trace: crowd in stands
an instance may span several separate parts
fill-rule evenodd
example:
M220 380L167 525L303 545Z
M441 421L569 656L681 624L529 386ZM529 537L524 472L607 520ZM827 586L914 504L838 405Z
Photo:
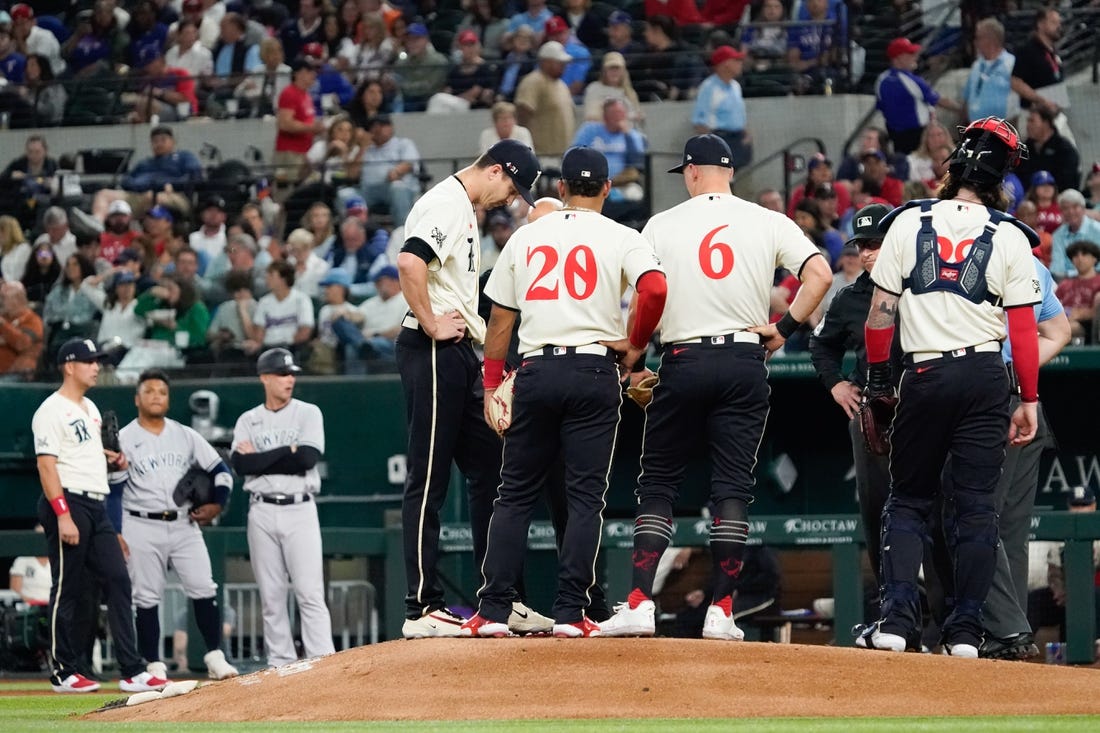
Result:
M643 101L692 99L691 125L726 139L740 169L753 159L751 119L742 82L747 73L783 67L805 74L804 91L824 92L843 76L849 37L849 4L833 0L734 2L655 0L620 5L569 0L550 8L544 0L465 0L459 3L301 0L297 3L164 0L65 2L18 3L0 14L0 111L14 124L93 119L82 108L123 104L122 118L151 123L150 146L111 187L69 196L44 130L34 132L0 175L0 187L17 204L0 217L0 269L4 281L0 323L0 373L13 380L46 371L60 342L80 334L109 344L120 369L208 364L218 374L248 373L260 349L288 347L315 373L362 373L393 368L392 340L406 311L395 268L403 221L426 182L416 141L401 135L401 111L445 114L476 107L491 109L492 122L478 140L482 152L499 139L512 138L533 146L548 167L570 145L590 145L606 154L614 187L604 213L623 222L644 223L647 157ZM757 202L792 217L834 265L837 289L858 276L858 262L845 247L855 210L875 202L892 206L933 194L955 144L953 131L936 117L939 109L962 115L1017 115L1032 156L1007 181L1011 209L1044 237L1037 253L1062 283L1059 293L1083 341L1094 339L1100 233L1100 164L1083 181L1060 72L1038 78L1005 49L1005 28L992 16L974 24L975 59L961 100L941 97L918 72L921 46L902 36L890 41L874 89L886 129L867 126L836 164L822 153L806 160L805 177L791 192L760 191ZM220 118L270 113L277 122L271 186L254 185L244 199L227 198L193 151L179 149L170 122L201 114ZM527 213L521 210L478 211L486 269ZM1019 58L1055 50L1061 33L1058 10L1043 9ZM780 318L798 290L798 278L780 271L775 282L772 318ZM99 79L123 80L119 95L88 96ZM786 347L798 351L813 320Z

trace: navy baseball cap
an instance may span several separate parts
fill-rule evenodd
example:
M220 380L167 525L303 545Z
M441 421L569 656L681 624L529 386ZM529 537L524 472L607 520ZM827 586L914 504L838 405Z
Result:
M633 19L630 14L623 10L614 10L608 17L608 25L617 25L621 24L630 25L633 23Z
M1067 507L1080 507L1089 506L1096 503L1096 494L1089 486L1083 485L1079 485L1071 488L1067 497Z
M1030 184L1032 187L1040 185L1056 185L1056 181L1051 172L1044 170L1039 170L1034 173L1031 178Z
M429 36L429 32L427 26L422 23L414 22L407 27L407 35L412 36Z
M517 190L524 200L530 205L534 205L534 198L531 190L541 173L538 160L531 148L518 141L507 139L499 141L489 148L486 154L491 160L500 165L512 180Z
M301 367L295 364L293 356L286 348L273 348L262 353L257 360L257 373L261 375L266 374L275 374L284 376L301 372Z
M372 279L376 281L381 278L386 277L398 280L400 279L398 268L392 265L386 265L377 272Z
M158 205L150 209L145 215L150 218L166 220L170 222L174 222L174 218L170 210L164 206Z
M77 339L68 340L61 346L57 356L57 362L58 366L71 362L81 362L88 363L97 361L105 356L104 352L100 351L91 339Z
M668 170L669 173L681 173L689 164L700 165L711 165L732 168L732 153L727 143L719 136L712 134L704 134L690 138L685 144L682 163Z
M121 251L115 259L113 263L115 265L122 265L131 262L140 262L142 258L140 253L132 249L128 248Z
M602 153L590 147L584 146L576 146L567 150L563 156L561 166L561 176L563 180L571 181L576 180L606 181L609 177L607 159Z
M134 273L128 270L123 270L116 273L113 277L112 282L115 286L128 283L136 283L136 277Z

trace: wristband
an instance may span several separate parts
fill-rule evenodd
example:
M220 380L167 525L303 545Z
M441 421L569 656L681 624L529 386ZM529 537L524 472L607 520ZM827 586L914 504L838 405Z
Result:
M485 358L484 363L483 385L486 393L491 393L500 385L503 380L503 374L505 363L505 359L497 359Z
M69 512L69 507L63 495L49 501L50 504L56 516L61 516Z
M776 323L777 332L786 340L798 329L801 323L794 318L789 311Z

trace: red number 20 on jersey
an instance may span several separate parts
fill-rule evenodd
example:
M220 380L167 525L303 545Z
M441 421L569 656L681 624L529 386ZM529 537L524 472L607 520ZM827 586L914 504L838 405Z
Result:
M542 260L538 274L527 290L525 297L526 301L559 300L559 287L563 280L567 295L574 300L582 301L590 297L596 288L598 271L593 251L588 245L579 245L568 251L562 261L562 267L559 268L559 252L553 247L546 244L528 248L526 262L529 267L536 256L540 256Z

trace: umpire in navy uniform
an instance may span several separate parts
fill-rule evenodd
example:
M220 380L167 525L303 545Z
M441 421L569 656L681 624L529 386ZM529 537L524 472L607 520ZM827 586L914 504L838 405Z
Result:
M866 379L867 360L864 339L864 327L874 288L871 275L883 238L879 223L890 211L889 207L879 204L871 204L859 210L853 218L854 236L844 245L857 247L864 271L855 282L840 291L831 302L826 314L813 333L809 345L812 363L821 382L848 417L858 497L868 553L876 578L879 573L881 516L889 491L889 457L871 454L866 447L858 414ZM895 336L891 348L891 383L896 386L901 376L901 352L899 340ZM854 369L848 374L843 373L843 361L846 350L854 350L856 357Z

